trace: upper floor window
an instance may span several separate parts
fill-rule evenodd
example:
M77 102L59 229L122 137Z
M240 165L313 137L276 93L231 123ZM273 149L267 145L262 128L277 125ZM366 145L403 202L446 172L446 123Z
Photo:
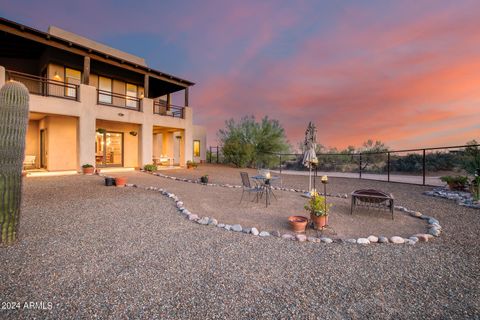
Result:
M65 80L66 84L80 85L81 81L81 72L77 70L69 68L65 68ZM65 88L65 95L69 97L76 97L76 93L77 93L76 87L67 85Z
M193 143L193 156L196 157L200 157L200 140L194 140Z
M127 95L126 102L126 107L135 108L137 108L138 107L137 103L138 103L136 98L137 98L138 87L137 86L132 84L126 83L126 97Z
M99 102L110 104L112 104L112 79L104 77L99 76L99 84L98 84L100 92L99 93L99 97L98 95Z

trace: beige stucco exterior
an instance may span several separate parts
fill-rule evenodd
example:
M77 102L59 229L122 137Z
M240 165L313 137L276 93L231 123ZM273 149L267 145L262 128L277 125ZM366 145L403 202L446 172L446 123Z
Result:
M146 164L152 163L155 152L174 158L177 147L177 156L175 162L183 166L189 160L193 160L193 139L202 140L202 157L204 161L206 146L205 130L193 125L193 109L187 106L184 109L184 118L158 115L153 113L153 100L147 98L141 99L140 111L124 108L97 104L97 82L92 80L91 85L79 84L78 101L49 96L30 94L30 113L38 115L43 115L42 119L30 120L27 136L26 155L36 155L36 166L39 167L40 149L39 133L41 129L46 130L45 145L47 155L46 164L46 169L51 171L66 170L79 170L83 164L96 164L95 150L96 129L102 128L109 131L122 132L124 139L124 156L123 166L128 167L142 167ZM56 72L63 75L63 69L58 65L51 64L48 68L48 77L53 78ZM0 88L5 83L5 68L0 65ZM118 81L114 83L114 89L125 88L125 84ZM162 128L166 134L155 134L154 128ZM138 135L129 134L134 130Z

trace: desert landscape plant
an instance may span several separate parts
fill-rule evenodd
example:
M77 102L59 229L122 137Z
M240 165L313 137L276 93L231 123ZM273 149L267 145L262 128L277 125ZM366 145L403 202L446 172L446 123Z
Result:
M0 90L0 222L1 244L9 245L15 241L17 237L17 231L21 205L22 183L22 171L25 148L25 140L28 122L29 106L29 93L27 88L22 83L11 81L5 84Z

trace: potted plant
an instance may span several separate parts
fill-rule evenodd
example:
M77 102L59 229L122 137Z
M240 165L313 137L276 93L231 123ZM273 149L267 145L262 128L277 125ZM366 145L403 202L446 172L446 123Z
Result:
M465 188L468 182L468 177L464 176L444 176L440 178L440 180L448 184L450 190L456 190L463 191Z
M187 165L187 169L193 168L197 168L198 166L198 164L194 161L190 161L190 160L186 163Z
M289 223L293 231L299 233L305 232L306 227L308 223L308 219L306 217L302 216L291 216L288 218L289 222Z
M88 175L93 175L93 174L95 170L94 166L90 164L86 164L82 165L82 168L83 174Z
M207 184L209 180L208 175L203 175L200 179L201 183Z
M124 187L127 182L127 178L125 177L119 177L115 178L115 185L118 187Z
M306 206L304 206L305 210L309 211L315 230L323 229L328 223L328 214L332 204L327 204L324 196L320 196L318 193L314 193L311 197Z

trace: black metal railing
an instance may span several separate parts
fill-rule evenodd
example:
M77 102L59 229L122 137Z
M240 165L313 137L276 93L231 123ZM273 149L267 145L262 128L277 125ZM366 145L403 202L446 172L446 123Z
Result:
M159 100L161 101L154 101L153 108L153 113L158 115L175 117L176 118L184 118L184 107L169 104L168 105L166 101Z
M469 145L417 149L399 150L391 150L380 152L332 153L317 153L318 163L315 168L317 172L339 177L343 177L406 183L435 186L444 185L439 177L449 175L470 175L480 165L480 144L473 144ZM307 171L309 170L303 164L303 154L293 153L273 153L258 155L258 167L266 167L277 170L281 173ZM210 163L217 162L222 162L222 152L221 147L210 147L207 159Z
M130 96L97 89L97 104L106 105L133 110L140 111L140 98Z
M40 95L45 96L50 96L69 99L79 101L79 85L73 84L68 83L37 76L14 71L8 70L7 69L6 74L7 80L12 80L20 82L24 84L28 89L30 94Z

